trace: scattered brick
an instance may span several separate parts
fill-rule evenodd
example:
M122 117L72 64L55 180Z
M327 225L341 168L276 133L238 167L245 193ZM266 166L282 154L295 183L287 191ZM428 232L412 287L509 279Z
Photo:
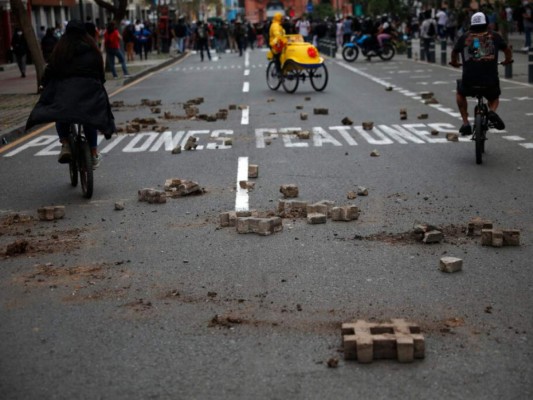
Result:
M26 252L29 245L28 241L24 239L19 239L12 243L7 245L5 253L6 256L11 256L19 254L22 254Z
M259 169L258 165L253 164L249 164L248 169L248 177L251 178L258 178L258 173Z
M162 133L168 130L169 128L166 126L164 126L154 125L152 128L153 131L160 133Z
M267 103L273 102L276 100L273 98L268 98L267 101Z
M141 99L141 105L146 106L152 107L161 105L161 100L157 100Z
M181 145L178 145L172 149L172 154L180 154L182 152Z
M114 209L118 211L124 210L125 206L125 203L122 201L118 201L120 202L115 202Z
M420 359L425 357L425 340L418 325L408 322L403 319L392 319L390 323L373 323L362 320L359 320L354 323L343 323L342 328L344 355L346 360L357 360L362 363L369 363L376 359L396 359L400 362L413 362L415 358Z
M357 198L357 193L353 191L351 191L347 193L347 199L352 200Z
M299 193L299 191L298 186L297 186L293 184L285 184L280 186L280 191L284 196L286 198L294 198L298 197Z
M304 130L297 132L297 137L302 140L309 140L311 135L311 132L307 130Z
M377 150L373 150L370 154L371 157L379 157L380 155L380 154Z
M520 244L520 232L519 230L511 229L504 229L503 231L502 229L503 237L503 246L519 246Z
M434 93L432 92L424 92L420 93L421 98L424 100L430 99L434 97Z
M327 365L330 368L337 368L339 360L337 358L333 358L333 357L329 359L328 358Z
M400 119L402 120L406 120L407 118L407 110L405 109L400 109Z
M440 270L444 272L451 273L457 272L462 270L463 260L459 258L453 257L448 257L450 256L446 257L442 257L440 260L439 266Z
M298 110L302 110L303 109L303 105L297 105L296 108Z
M300 119L303 120L307 120L308 118L308 114L306 113L300 113Z
M228 138L224 140L224 145L227 146L232 146L233 144L233 140L230 138Z
M372 130L374 126L374 122L370 121L366 122L363 122L362 125L363 129L366 130Z
M428 119L428 114L424 113L425 114L420 114L417 118L420 120L424 119Z
M393 87L391 86L389 86L384 89L387 91L392 91L393 89Z
M169 196L173 198L187 196L193 194L201 194L205 191L200 187L198 183L193 181L188 180L184 180L177 178L166 179L164 187L166 193L167 192Z
M480 236L482 232L482 229L492 229L493 225L492 221L483 219L479 217L476 217L471 219L468 223L467 228L467 235L470 236Z
M157 107L153 107L150 109L152 113L156 114L160 114L161 112L161 108Z
M460 141L459 140L459 138L458 134L454 133L447 133L446 136L447 141L456 142Z
M303 218L307 216L308 203L303 201L291 200L279 200L278 205L278 215L283 218Z
M492 229L482 229L481 234L481 244L484 246L500 247L507 246L520 246L520 230L512 230L508 229L504 230Z
M331 219L334 221L351 221L359 219L360 212L359 208L353 205L346 205L348 206L334 207L331 210Z
M124 101L114 101L111 103L111 107L114 108L124 107L125 106Z
M262 236L266 236L282 231L283 227L281 218L279 217L260 218L256 217L238 217L236 227L238 233L246 234L247 233L254 233Z
M434 128L431 132L432 137L433 136L437 136L439 135L439 131L435 129Z
M140 125L138 124L127 124L125 128L126 133L136 133L140 132Z
M191 99L186 102L185 105L199 105L203 103L204 102L204 98L202 97L196 97L198 98Z
M444 236L442 232L438 230L433 230L424 233L424 236L422 241L426 244L439 243L444 239Z
M166 203L167 198L166 197L166 192L162 191L151 188L146 188L138 191L138 201L143 202L147 202L151 204L159 204Z
M255 182L246 181L242 180L243 181L239 181L239 184L240 188L245 189L249 191L253 190L255 187Z
M368 196L368 190L367 188L362 186L358 186L357 191L357 195L362 196Z
M249 211L228 211L230 212L225 212L220 214L219 216L220 222L220 226L223 227L236 227L237 222L237 218L247 217L251 217L253 212Z
M318 213L308 213L307 216L307 223L310 224L323 224L327 222L327 216L326 214Z
M431 98L430 98L424 101L424 104L428 105L433 104L439 104L438 100L433 97Z
M325 108L314 108L314 110L313 110L315 115L328 115L329 113L329 109Z
M308 96L304 98L306 102L307 101L310 101L311 99L311 97L308 97Z
M265 142L266 145L268 146L272 144L272 140L270 139L266 139Z
M152 117L147 117L149 118L136 118L132 120L132 123L134 123L142 125L152 125L157 123L157 121L156 119Z
M344 125L353 125L353 122L350 118L346 117L342 119L341 123Z
M239 105L238 108L239 110L243 110L248 108L248 106L246 105Z
M184 150L188 151L193 150L195 150L197 146L197 138L193 136L189 136L186 143L184 147Z
M39 219L42 221L51 221L59 219L62 219L65 215L65 206L45 206L47 207L42 207L37 210Z
M235 110L237 109L237 105L233 104L230 104L228 107L229 110Z

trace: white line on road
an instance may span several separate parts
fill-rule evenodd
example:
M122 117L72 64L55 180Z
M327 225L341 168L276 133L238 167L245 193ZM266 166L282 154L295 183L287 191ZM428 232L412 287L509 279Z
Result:
M247 50L245 53L245 67L248 68L249 66L249 53Z
M244 82L243 84L243 88L242 90L244 93L249 92L249 88L250 88L249 82Z
M527 149L533 149L533 143L520 143L519 145Z
M236 192L235 211L249 211L249 201L248 190L241 188L239 182L248 180L248 157L238 157L238 168L237 175Z
M250 72L250 70L249 69L245 69L244 72L244 76L249 76Z
M521 141L525 140L525 139L519 136L502 136L502 138L510 141Z
M249 108L247 107L242 110L241 125L248 125L249 123Z

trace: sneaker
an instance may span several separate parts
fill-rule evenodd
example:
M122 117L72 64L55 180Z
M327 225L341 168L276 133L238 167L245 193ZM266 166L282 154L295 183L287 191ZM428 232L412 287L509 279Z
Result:
M65 164L70 163L71 159L71 155L70 146L66 143L62 145L61 150L59 155L58 158L58 162L62 164Z
M505 125L501 118L498 115L498 114L493 111L489 111L487 115L489 121L491 122L495 129L499 130L503 130L505 129Z
M133 76L129 74L125 74L124 77L125 78L130 78Z
M465 124L467 125L462 125L462 126L459 130L462 136L467 136L472 135L472 129L470 124Z
M101 158L100 154L95 155L97 156L92 156L92 158L93 170L94 170L99 167L100 163L102 159L102 156Z

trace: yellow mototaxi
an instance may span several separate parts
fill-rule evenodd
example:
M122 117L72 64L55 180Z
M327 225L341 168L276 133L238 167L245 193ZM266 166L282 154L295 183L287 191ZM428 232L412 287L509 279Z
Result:
M328 78L328 72L324 62L324 58L321 57L316 47L309 43L304 41L303 37L298 34L292 35L285 35L283 40L284 44L280 56L281 71L277 71L274 60L274 54L270 49L267 54L267 58L270 62L267 68L267 83L270 89L277 90L281 84L287 92L292 93L298 88L299 82L308 79L315 90L320 91L324 90L327 84Z

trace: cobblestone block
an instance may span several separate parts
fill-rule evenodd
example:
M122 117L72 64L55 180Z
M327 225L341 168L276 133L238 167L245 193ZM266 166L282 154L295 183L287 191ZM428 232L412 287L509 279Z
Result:
M442 232L437 230L433 230L424 233L424 236L422 241L426 244L439 243L444 239L444 236Z
M362 186L358 186L357 189L357 195L362 196L368 196L368 190L367 188Z
M451 273L457 272L462 270L463 260L459 258L453 257L448 257L450 256L446 257L442 257L440 260L439 266L440 270L444 272Z
M253 164L249 164L248 169L248 177L251 178L258 178L258 175L259 169L258 165Z
M157 106L161 105L161 100L157 100L141 99L141 105L151 107Z
M219 215L220 223L220 227L236 227L237 221L238 218L251 217L253 212L249 211L229 211L227 212L222 213Z
M428 105L435 104L439 104L439 101L433 97L432 98L426 99L424 102L424 104Z
M303 120L307 120L308 118L308 114L306 113L300 113L300 119Z
M303 105L297 105L296 108L298 110L302 110L303 109Z
M305 140L309 140L311 135L311 132L307 130L303 130L298 132L297 133L297 137L300 139Z
M323 224L327 222L327 216L326 214L318 213L308 213L307 216L307 223L310 224Z
M182 152L181 145L177 145L176 147L172 149L172 154L180 154Z
M402 120L406 120L407 118L407 110L405 109L400 109L400 119Z
M244 234L249 233L254 233L259 235L266 236L282 231L283 227L281 218L277 217L264 218L252 217L238 217L236 227L238 233Z
M200 194L204 192L197 182L175 178L166 179L164 187L165 190L172 198L185 196L193 194Z
M252 191L255 187L255 182L245 181L239 181L239 184L240 188L245 189L249 191Z
M363 122L362 124L362 128L365 130L372 130L374 126L374 122L370 121L366 122Z
M503 246L519 246L520 244L520 232L519 230L511 229L504 229L503 231L502 229L503 239Z
M483 219L479 217L476 217L471 219L468 223L467 228L467 235L470 236L480 236L481 234L482 229L492 229L493 225L492 221Z
M310 101L311 99L311 97L307 96L303 99L306 101Z
M161 112L161 108L157 107L153 107L150 109L152 113L156 114L160 114Z
M333 207L331 210L331 219L334 221L349 221L358 220L360 213L360 211L358 207L351 205L347 205L349 206Z
M299 193L299 191L298 186L297 186L293 184L285 184L280 186L280 191L284 196L286 198L294 198L298 197Z
M492 232L492 246L495 247L503 247L503 233L501 230L493 229Z
M424 92L420 93L420 95L423 100L427 100L433 98L434 94L433 92Z
M187 140L187 141L184 147L184 150L188 151L193 150L195 150L197 146L197 138L193 136L190 136Z
M146 188L138 191L138 201L143 202L147 202L151 204L159 204L166 203L167 199L166 194L164 191L157 190L152 188Z
M306 210L307 214L313 213L317 213L324 214L329 218L331 217L331 210L334 206L334 202L332 201L326 200L322 200L322 201L312 204L308 204Z
M439 131L435 129L432 129L431 131L431 135L433 136L437 136L439 135Z
M303 218L307 216L308 203L303 201L291 200L279 200L278 207L278 215L283 218Z
M317 115L328 115L329 113L329 109L325 108L314 108L314 114Z
M228 107L229 110L235 110L237 109L237 105L235 104L230 104Z
M459 135L455 133L447 133L446 136L447 141L456 142L460 141L459 140Z
M370 154L371 157L379 157L380 155L380 154L377 150L373 150Z
M428 119L429 115L428 117L428 114L424 113L422 114L421 114L417 117L419 120Z
M362 363L369 363L376 359L396 359L400 362L412 362L416 359L421 359L425 357L425 340L418 325L408 322L403 319L392 319L390 323L375 323L359 320L354 323L343 323L342 328L344 355L346 360L357 360Z
M387 91L392 91L393 89L393 87L391 86L389 86L384 89Z
M346 117L342 119L341 123L344 125L353 125L353 122L350 118Z
M482 229L481 232L481 242L482 246L492 246L492 229Z
M43 221L51 221L64 218L65 214L65 206L45 206L47 207L42 207L37 210L39 219Z
M125 206L125 203L122 201L118 201L120 202L115 202L114 209L118 211L124 210Z
M357 193L353 191L351 191L347 193L347 199L352 200L357 198Z

